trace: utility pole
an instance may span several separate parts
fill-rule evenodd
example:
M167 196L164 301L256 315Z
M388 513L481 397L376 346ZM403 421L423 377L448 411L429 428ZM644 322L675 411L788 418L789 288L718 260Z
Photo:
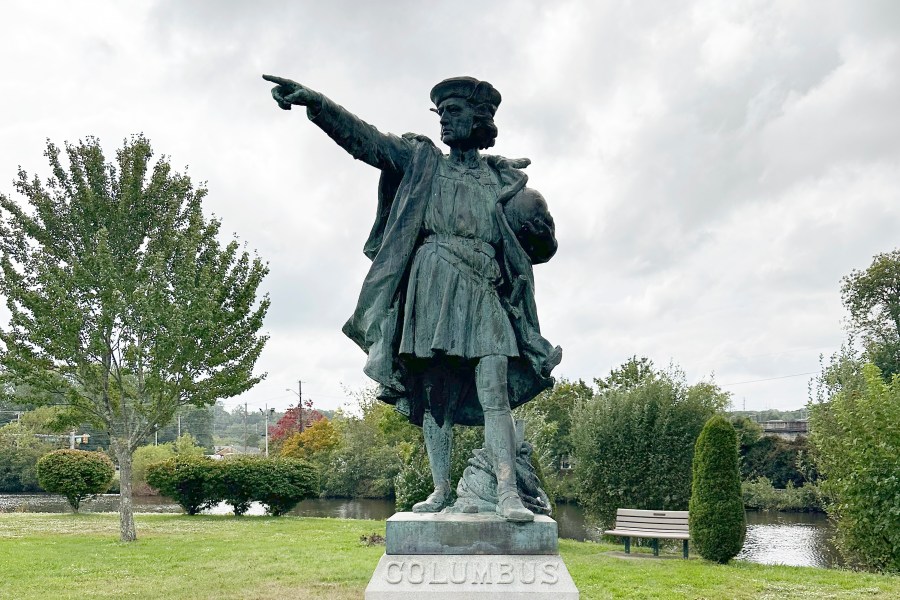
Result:
M268 457L269 455L269 418L270 412L274 412L275 409L269 409L266 403L265 410L259 409L264 414L265 420L265 456Z
M247 451L247 413L248 409L247 406L247 402L245 402L245 411L243 417L243 427L244 431L243 442L244 453L248 452Z
M298 390L299 391L295 392L289 388L285 390L298 395L298 413L299 431L302 433L304 429L303 415L302 398L302 381L298 381Z
M302 399L302 381L298 380L298 412L299 428L301 433L303 432L304 428L303 414Z

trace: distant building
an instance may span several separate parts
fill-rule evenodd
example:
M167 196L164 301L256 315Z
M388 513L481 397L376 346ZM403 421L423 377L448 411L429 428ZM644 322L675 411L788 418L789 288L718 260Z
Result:
M792 421L776 420L764 421L759 424L762 428L765 435L770 435L789 440L793 440L800 436L804 436L808 435L808 421L804 419Z

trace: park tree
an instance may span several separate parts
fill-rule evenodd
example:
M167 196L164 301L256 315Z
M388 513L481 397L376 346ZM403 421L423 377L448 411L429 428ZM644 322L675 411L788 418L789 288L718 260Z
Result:
M276 449L280 449L282 444L288 439L295 435L304 431L314 423L322 419L323 415L318 411L312 408L313 405L312 400L307 400L294 406L289 407L281 417L269 429L269 443Z
M0 427L0 493L15 493L40 491L37 475L36 466L39 459L43 456L54 450L54 446L39 439L34 428L26 424L13 421Z
M594 381L599 390L627 390L636 387L646 380L654 377L657 372L652 360L646 357L638 358L635 354L621 365L611 370L608 376L604 378L595 378Z
M671 369L667 372L654 371L628 384L607 387L590 399L577 403L572 416L572 440L579 502L591 519L603 526L612 525L617 508L672 510L687 510L691 490L691 468L695 442L707 420L726 406L729 396L713 383L703 382L688 387L681 372Z
M105 160L99 141L93 138L60 148L48 141L45 153L53 174L44 182L20 169L14 188L25 198L23 204L0 194L0 286L12 318L0 334L0 362L4 375L35 390L34 402L66 405L80 417L107 432L120 470L121 540L135 540L131 482L132 454L156 427L170 423L180 406L202 406L242 393L261 380L252 370L267 338L258 334L269 305L268 297L257 299L257 290L268 268L234 241L219 243L220 221L204 217L201 204L207 192L203 185L195 188L188 175L174 172L165 156L151 165L153 152L147 139L139 134L125 141L112 163Z
M810 407L811 434L810 438L826 498L826 509L837 524L839 547L848 558L867 567L900 573L900 510L898 506L900 491L900 377L885 382L877 366L870 363L861 366L853 353L846 349L835 355L819 377Z
M371 387L350 393L358 403L359 413L339 411L331 421L340 436L341 442L331 453L329 466L321 475L322 495L332 497L356 497L385 498L392 497L395 492L395 478L402 468L404 457L415 448L424 447L421 429L410 424L408 420L391 406L377 399L375 387Z
M279 452L280 456L293 458L312 459L318 455L327 455L340 444L341 439L337 430L329 419L323 417L316 420L301 432L296 432L283 443Z
M574 489L571 489L572 478L561 472L563 462L571 459L573 449L571 440L572 416L575 406L592 398L594 393L593 389L581 380L573 381L561 379L550 389L543 392L531 401L515 409L515 418L525 420L525 437L532 445L534 449L531 461L539 463L544 476L543 487L552 499L568 499L574 497Z
M866 359L878 367L886 381L890 381L892 376L900 373L900 248L891 252L876 255L868 268L864 270L855 270L843 278L841 291L843 302L850 315L849 325L852 333L860 336L866 350Z

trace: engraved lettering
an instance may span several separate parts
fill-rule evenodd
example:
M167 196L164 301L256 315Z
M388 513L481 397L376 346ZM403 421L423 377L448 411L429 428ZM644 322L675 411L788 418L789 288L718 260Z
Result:
M413 584L419 584L423 583L424 579L424 574L425 570L422 564L418 562L410 562L408 569L408 581Z
M498 571L499 569L497 584L509 584L513 583L514 579L514 575L513 574L514 568L512 564L507 562L500 562L498 565Z
M446 573L441 571L437 562L433 562L432 565L431 574L429 584L444 584L448 583Z
M535 582L536 576L536 566L534 562L522 562L521 567L520 582L527 584L531 584Z
M473 566L473 584L492 584L493 582L491 576L491 563L475 563Z
M455 584L461 584L466 582L467 576L467 562L458 563L452 561L450 571L450 581Z
M543 573L544 577L541 583L550 584L556 584L558 581L558 576L557 572L558 566L553 563L545 563L543 566Z
M403 578L402 572L403 566L403 562L388 562L386 570L386 581L391 584L397 584L401 582ZM392 568L396 569L395 576L392 576Z

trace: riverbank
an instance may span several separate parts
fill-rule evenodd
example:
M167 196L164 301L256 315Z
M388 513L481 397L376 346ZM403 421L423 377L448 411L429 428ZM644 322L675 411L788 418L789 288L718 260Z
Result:
M360 599L384 547L361 545L360 536L377 532L384 535L384 521L332 519L162 515L137 515L138 541L130 544L118 543L118 517L113 514L64 515L27 513L0 514L0 563L5 577L0 578L0 598L115 598L126 597L213 600L304 598L339 600ZM699 559L681 560L675 551L661 559L621 559L621 546L560 540L561 553L585 600L612 598L900 598L900 577L800 567L767 566L738 561L722 566Z

